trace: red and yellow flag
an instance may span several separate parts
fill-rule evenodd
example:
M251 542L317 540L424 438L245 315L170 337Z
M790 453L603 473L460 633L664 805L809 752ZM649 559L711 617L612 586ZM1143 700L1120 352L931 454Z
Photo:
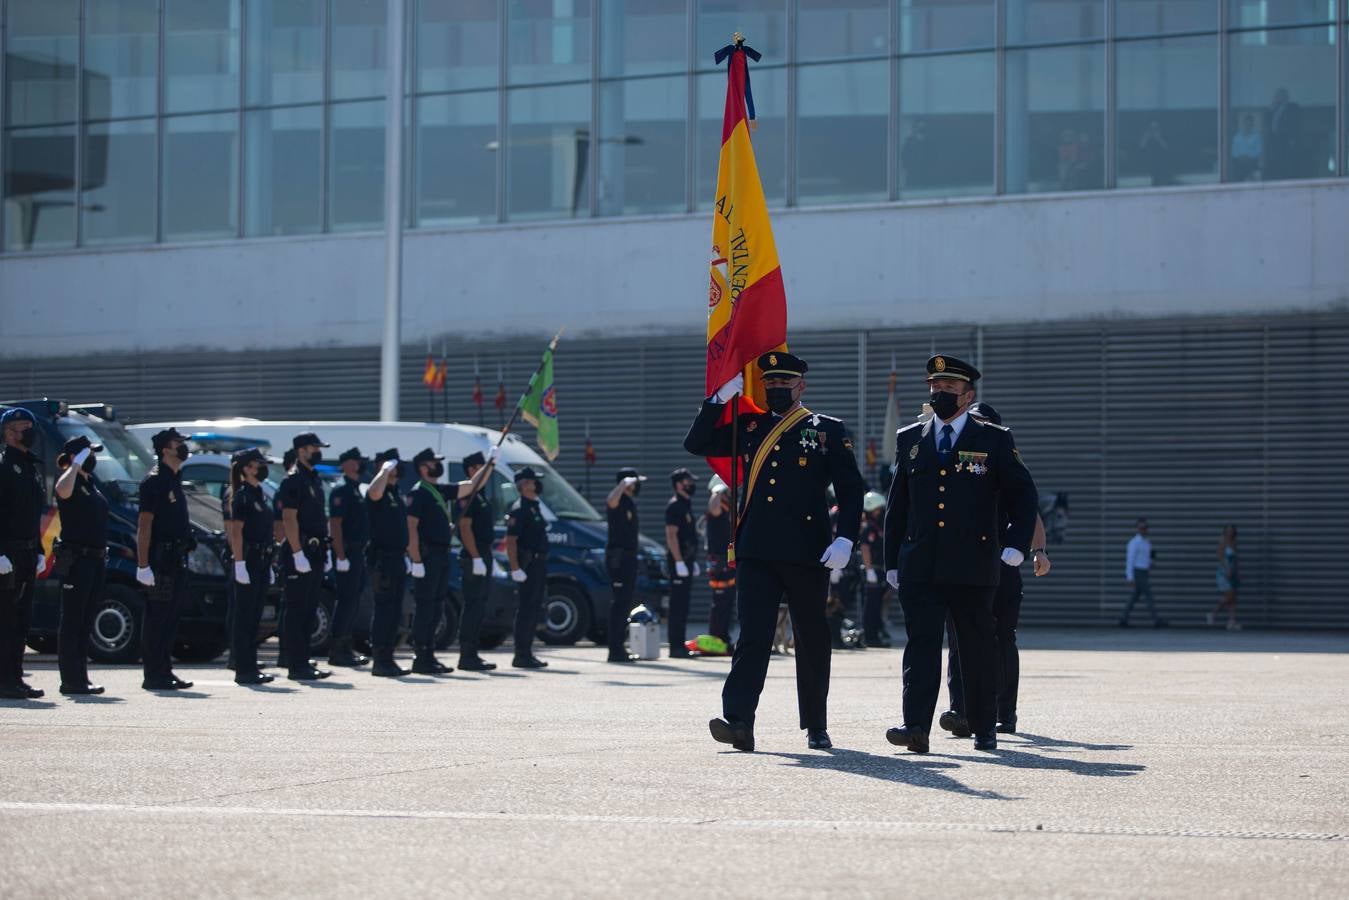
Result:
M421 381L428 387L433 387L438 368L434 359L430 353L428 354Z

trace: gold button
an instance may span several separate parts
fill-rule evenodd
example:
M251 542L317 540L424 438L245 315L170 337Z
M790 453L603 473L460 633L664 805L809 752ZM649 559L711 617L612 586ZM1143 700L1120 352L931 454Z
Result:
M946 469L942 469L939 474L944 477L947 473Z
M945 504L943 503L939 503L938 506L939 509L943 509L945 508Z
M944 528L945 524L944 521L939 521L938 524L939 528Z
M776 484L776 482L775 478L770 478L770 482L769 480L770 485L775 484Z
M768 502L772 503L774 499L771 495L766 498Z

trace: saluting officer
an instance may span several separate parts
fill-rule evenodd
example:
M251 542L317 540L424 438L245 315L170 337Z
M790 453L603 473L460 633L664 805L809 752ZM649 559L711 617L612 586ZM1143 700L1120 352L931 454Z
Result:
M758 358L770 412L739 415L739 448L747 473L740 517L734 538L738 572L738 610L741 629L722 694L724 717L708 723L714 739L745 751L754 750L753 724L772 649L779 604L786 596L796 641L796 667L800 727L807 730L809 748L826 749L832 746L827 730L827 701L830 665L830 637L825 615L830 570L841 569L849 560L860 522L864 486L847 429L841 420L811 412L799 402L805 387L806 362L786 352L770 352ZM731 427L718 425L723 405L743 389L743 376L738 375L706 401L684 440L685 450L697 456L730 457L732 449ZM831 542L827 488L832 484L839 505L838 534Z
M171 654L179 614L186 598L188 573L185 557L194 546L180 470L189 453L184 436L171 427L152 436L152 445L157 457L157 465L140 484L137 538L137 581L147 589L142 639L143 688L149 690L180 690L192 687L192 683L176 677L171 668Z
M281 559L286 579L285 654L289 680L310 681L330 677L331 671L316 668L309 659L310 638L327 557L328 533L323 488L315 467L321 455L321 448L328 447L314 432L295 435L292 442L296 453L295 467L283 481L278 491L281 501L285 539L282 545Z
M484 487L499 454L499 447L493 447L486 457L479 451L464 457L462 464L469 481L461 483L458 525L461 545L463 609L461 615L459 668L464 671L490 671L496 668L495 664L483 660L479 654L479 641L494 559L492 551L495 535L495 525L491 504Z
M523 466L515 472L515 484L520 496L508 511L506 544L511 578L518 586L518 603L514 626L514 650L513 667L529 669L545 668L548 664L534 656L532 647L546 588L548 549L548 525L543 515L539 498L542 491L541 477L529 466Z
M102 445L93 444L87 436L81 435L67 441L57 459L57 467L63 470L54 485L61 525L61 535L53 551L56 558L54 574L62 580L61 613L58 646L60 693L74 695L103 694L104 687L89 682L88 669L89 639L95 610L103 592L106 571L108 502L92 476L97 462L95 454L103 450Z
M366 490L365 499L371 525L371 549L373 606L370 630L373 659L371 674L380 677L400 677L409 673L394 660L406 577L405 554L408 541L408 526L405 508L399 487L402 471L398 449L389 449L376 455L374 460L379 469Z
M46 498L45 483L37 468L38 458L29 451L36 439L35 418L27 409L17 407L6 410L0 417L4 448L0 463L0 699L38 699L45 693L23 682L23 661L37 575L45 566L40 540L40 522Z
M360 478L364 459L359 449L354 447L338 456L344 482L333 489L329 497L329 525L334 557L336 600L332 621L332 638L328 658L329 665L357 667L369 663L369 658L354 651L351 633L355 616L367 578L366 548L370 537L369 514L360 492L361 484Z
M627 618L634 606L635 583L637 576L639 541L639 518L636 502L641 486L647 479L633 467L618 469L615 486L606 498L607 530L605 560L613 594L607 620L608 663L629 663L637 661L638 657L628 652L625 643Z
M413 643L415 654L411 671L420 674L450 674L453 669L440 663L434 655L435 629L444 610L447 596L452 535L449 511L438 481L444 474L443 458L428 447L415 455L412 461L420 478L409 494L407 514L408 530L408 555L411 561L415 606L413 626Z
M260 672L257 657L257 632L266 594L271 582L271 565L276 546L272 539L273 516L261 486L269 473L266 459L258 448L247 448L236 452L231 456L230 481L224 498L230 513L226 525L233 562L233 586L234 602L231 635L232 656L235 664L235 683L242 685L257 685L273 682L274 676Z
M691 654L685 644L687 622L693 578L701 574L697 559L698 539L691 501L696 491L696 479L686 467L675 468L670 475L673 493L665 509L665 542L670 555L670 572L671 582L668 630L670 658L690 658Z
M967 411L976 398L977 368L957 358L938 355L928 360L927 373L933 417L898 430L894 476L887 504L884 545L888 584L897 588L905 614L907 637L903 663L903 726L887 730L887 741L918 753L927 752L932 719L940 688L942 631L949 613L964 665L966 707L977 750L996 749L993 600L1004 566L1019 566L1030 546L1037 502L1035 486L1007 429L973 419ZM1005 530L999 509L1008 517Z

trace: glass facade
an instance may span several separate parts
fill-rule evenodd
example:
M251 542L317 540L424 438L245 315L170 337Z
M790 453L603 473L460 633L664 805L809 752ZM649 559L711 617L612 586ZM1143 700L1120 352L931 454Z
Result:
M371 230L382 227L388 2L407 4L405 204L408 227L466 227L499 222L691 213L709 208L716 176L726 74L711 58L739 30L764 57L752 70L758 163L770 205L807 206L1343 176L1347 124L1349 0L0 0L0 251L14 252Z

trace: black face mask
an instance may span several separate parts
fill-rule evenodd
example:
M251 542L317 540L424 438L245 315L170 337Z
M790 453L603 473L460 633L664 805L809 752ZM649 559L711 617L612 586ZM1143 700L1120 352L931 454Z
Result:
M87 474L92 474L96 468L97 458L92 454L82 463L82 470Z
M784 413L794 405L793 389L788 387L769 387L764 390L769 411L779 414Z
M433 481L440 478L444 473L444 466L439 462L428 465L427 470L428 477Z
M399 464L394 469L392 474L394 482L398 482L402 480L405 474L405 469L403 465Z
M269 468L265 465L260 465L255 474L256 479L261 482L266 480L269 475Z
M933 390L929 402L936 416L943 420L950 420L955 414L959 406L959 399L954 393Z
M36 430L32 427L20 433L19 440L20 445L25 448L30 448L34 445L36 437Z
M179 461L183 461L187 460L190 454L186 444L181 444L174 449L175 456Z
M697 489L696 484L690 483L686 483L683 487L685 496L691 499L695 494Z

